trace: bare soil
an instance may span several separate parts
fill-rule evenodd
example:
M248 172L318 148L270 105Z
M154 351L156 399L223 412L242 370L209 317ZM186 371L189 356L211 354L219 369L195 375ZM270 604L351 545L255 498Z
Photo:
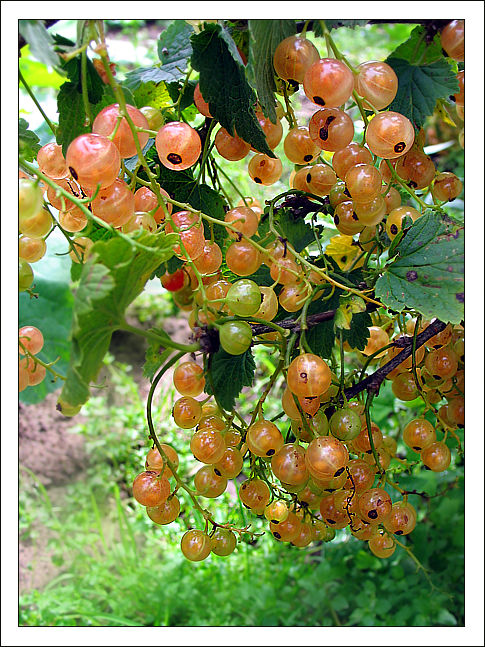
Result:
M65 418L56 409L56 403L59 393L55 392L48 395L44 401L35 405L19 404L19 455L21 479L25 474L24 467L31 471L44 486L53 505L61 505L63 501L63 485L82 478L90 458L85 451L83 436L68 432L72 427L87 420L80 415L73 418ZM30 589L40 589L59 573L59 569L52 563L48 545L50 531L39 524L34 524L31 535L34 539L20 539L19 544L19 578L20 592ZM116 360L131 366L133 378L138 384L142 396L147 397L150 383L142 375L146 344L143 338L132 334L119 331L113 335L110 351ZM175 340L182 343L187 343L191 332L184 317L170 317L164 320L164 330ZM106 394L107 399L113 396L108 386ZM140 322L128 320L130 324L140 326ZM167 382L172 379L170 374L163 377Z

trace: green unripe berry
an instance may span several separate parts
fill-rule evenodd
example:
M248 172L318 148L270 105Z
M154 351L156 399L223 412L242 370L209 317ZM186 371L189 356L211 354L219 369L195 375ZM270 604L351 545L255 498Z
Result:
M226 322L219 328L219 337L222 348L228 353L232 355L239 355L245 352L250 347L252 339L252 331L250 326L247 322L241 321Z
M338 409L331 417L329 422L331 434L340 440L345 441L351 440L357 437L361 430L361 421L359 416L352 409L346 408Z
M226 306L235 314L241 316L247 316L254 315L259 309L261 305L262 297L259 287L255 282L249 279L242 279L235 282L229 289L226 296Z

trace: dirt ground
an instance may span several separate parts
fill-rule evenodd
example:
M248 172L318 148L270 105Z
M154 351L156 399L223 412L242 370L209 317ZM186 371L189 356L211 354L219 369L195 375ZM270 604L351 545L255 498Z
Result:
M81 478L88 464L89 458L84 449L84 440L81 435L69 433L70 428L86 420L80 414L74 418L65 418L56 409L58 391L48 395L44 401L35 405L19 404L19 458L21 479L25 472L24 467L33 472L46 489L50 500L55 505L62 502L64 489L63 485ZM60 572L51 560L48 545L49 531L38 524L33 529L35 533L35 541L24 539L19 541L19 578L20 592L33 588L40 589ZM110 350L117 360L133 367L132 376L139 386L142 396L147 397L150 382L141 376L146 346L145 340L130 333L118 332L113 337ZM164 329L175 340L182 343L187 343L191 332L184 318L169 317L164 322ZM163 379L171 381L171 374L167 374ZM135 321L128 321L133 325L141 325ZM110 397L109 388L106 397Z

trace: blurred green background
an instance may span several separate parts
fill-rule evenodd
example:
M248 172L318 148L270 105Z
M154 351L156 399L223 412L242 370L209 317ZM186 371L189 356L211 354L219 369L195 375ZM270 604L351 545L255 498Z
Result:
M116 337L104 367L105 384L83 409L81 424L74 419L67 433L81 437L86 458L75 477L68 481L48 484L33 458L20 466L20 541L29 557L22 567L19 625L30 626L460 626L464 625L464 531L463 462L455 457L449 470L442 474L422 472L400 478L401 487L427 493L429 497L409 496L418 513L418 526L405 541L428 572L423 573L401 547L387 560L380 560L344 529L333 542L302 549L279 543L266 536L238 544L235 554L227 558L211 557L203 563L188 563L179 552L180 537L189 525L201 523L191 512L167 527L156 527L130 496L133 477L142 470L148 445L144 406L147 384L140 379L144 350L129 337ZM108 40L111 59L118 63L118 77L131 68L156 61L155 40L168 21L133 21L109 21ZM384 58L411 32L413 25L375 25L353 31L341 27L335 33L336 42L353 63ZM374 403L373 420L397 439L404 425L423 410L421 404L396 402L387 383ZM56 92L63 79L30 56L25 47L19 65L51 119L56 120ZM177 447L183 469L193 469L187 434L175 429L170 413L175 394L167 383L157 396L155 421L162 440ZM153 325L176 325L177 314L170 298L153 286L130 307L130 316ZM457 129L431 118L429 135L452 144L434 157L438 170L451 170L463 178L463 153L457 142ZM208 508L228 510L226 517L217 512L217 519L264 530L260 520L247 514L231 489ZM47 281L54 266L56 280L67 288L69 261L62 255L62 241L48 246L49 256L34 267ZM230 166L231 175L244 193L262 200L286 188L287 175L271 189L257 187L248 179L245 161ZM260 393L274 360L267 349L256 348L257 384L240 398L241 411L249 413L255 393ZM46 144L50 135L30 98L21 90L20 113ZM75 36L75 21L60 21L53 30L68 37ZM20 416L33 415L38 404L24 405ZM277 413L279 402L269 399L267 411ZM29 316L25 300L20 316ZM36 402L33 394L26 401Z

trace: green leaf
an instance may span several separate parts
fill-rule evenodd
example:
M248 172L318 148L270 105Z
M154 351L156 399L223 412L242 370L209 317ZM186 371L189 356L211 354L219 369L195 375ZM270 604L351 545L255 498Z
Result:
M140 67L128 73L125 80L128 87L133 91L137 90L141 83L153 82L157 84L163 81L167 83L174 82L184 79L189 58L192 52L189 38L193 32L193 28L184 20L175 20L160 36L157 48L161 64L150 67Z
M409 118L416 128L423 126L426 118L433 114L437 100L449 97L459 91L458 83L455 76L451 74L451 66L445 59L426 65L414 66L403 60L389 57L386 62L393 68L399 79L398 93L388 109L400 113Z
M57 98L57 104L59 116L59 126L56 133L56 140L58 144L62 146L64 156L69 145L77 136L89 132L92 129L85 125L85 112L82 95L75 84L70 82L65 82L60 89Z
M273 65L273 58L276 47L282 40L296 33L296 25L294 20L248 20L250 44L247 71L248 79L257 92L259 101L264 114L274 123L276 123L275 98L274 94L276 89L275 78L275 73Z
M133 246L123 239L116 237L106 241L99 241L93 245L90 256L84 265L74 304L72 328L72 348L70 365L60 399L63 412L68 413L70 409L75 409L88 400L91 381L96 379L104 356L108 349L113 332L122 325L125 308L142 292L146 282L153 271L164 260L170 258L175 235L151 234L144 231L136 234L133 238L140 244L153 250L153 252Z
M211 23L206 25L205 30L191 37L193 50L192 61L192 66L200 72L199 84L202 95L209 105L211 113L231 135L236 131L239 136L257 150L271 157L276 157L267 145L265 136L255 115L254 106L256 102L256 96L246 79L244 66L241 60L235 44L228 32L219 25Z
M269 268L263 263L258 270L247 278L249 278L260 286L265 286L269 287L273 285L274 281L271 276ZM228 271L223 273L225 277L232 282L241 278L227 270Z
M165 264L166 268L166 272L173 273L184 265L184 261L176 256L172 256ZM158 275L156 276L160 276L165 273L165 269L164 267L162 274Z
M37 154L41 147L39 143L39 137L32 131L28 130L29 124L25 119L19 118L18 140L19 144L19 155L25 160L30 162L36 159Z
M171 100L175 103L178 101L180 93L182 92L182 96L180 100L180 108L183 113L189 108L193 111L194 115L187 120L192 121L195 116L200 114L194 104L194 91L198 81L193 81L189 80L184 89L183 84L180 82L167 83L167 87ZM186 112L184 116L188 116Z
M388 307L400 312L406 307L414 309L428 319L436 317L446 322L457 324L464 318L464 300L463 229L453 232L444 218L428 210L412 225L397 247L397 256L389 263L383 276L378 279L375 288L375 293Z
M141 85L133 92L134 100L134 105L139 108L146 106L151 106L157 109L162 109L172 104L172 100L168 91L166 84L162 82L157 84L153 82L139 84Z
M402 43L390 54L388 58L395 58L407 61L412 64L426 64L434 62L443 58L440 37L437 33L432 42L428 43L426 38L427 34L424 26L418 24L413 30L406 41Z
M218 352L213 355L210 360L210 374L207 379L205 389L207 394L213 394L221 405L228 411L232 410L235 405L236 400L244 386L251 386L254 377L255 367L254 359L250 349L240 355L230 355L220 348Z
M311 226L300 217L295 217L290 209L280 209L275 217L275 223L278 230L290 243L299 254L307 245L315 240Z
M333 320L323 322L311 327L306 333L306 339L313 353L325 359L330 359L335 341L335 337L334 324ZM317 300L309 307L309 314L314 314L317 312L337 309L339 305L339 297L341 292L336 289L331 298L323 302Z
M145 358L145 363L143 369L143 376L152 381L159 368L165 363L173 352L173 348L165 348L159 343L151 342L146 351ZM155 330L159 335L161 331L165 335L166 335L165 331Z
M86 59L86 86L88 97L90 104L96 104L102 99L106 86L101 79L93 64L89 58ZM67 75L69 80L77 87L78 91L82 94L82 57L80 55L62 64L63 68Z
M34 325L40 329L44 338L44 346L38 355L41 360L47 363L59 359L52 368L60 374L65 374L68 368L70 346L68 341L72 316L73 298L69 283L69 275L49 274L39 277L36 272L35 281L35 290L39 296L33 300L26 292L19 295L19 326ZM37 386L29 387L19 394L19 398L23 403L34 404L43 400L47 394L60 388L62 381L53 381L53 375L47 372L44 381ZM51 280L53 275L58 280Z
M388 109L403 114L413 122L416 128L420 128L424 123L425 119L433 113L438 99L445 99L459 91L458 81L451 62L443 58L438 35L430 45L426 44L424 27L420 26L413 30L409 39L390 54L386 61L394 70L399 79L398 92Z
M457 621L455 616L446 609L442 608L439 612L437 620L437 626L457 626Z
M192 48L189 40L193 32L193 27L184 20L175 20L166 30L161 33L157 47L158 54L164 70L171 71L173 78L166 80L173 81L177 81L184 77L187 66L188 60L192 53Z
M354 349L362 350L365 348L368 339L370 335L368 330L371 325L372 327L372 320L369 313L365 312L353 314L351 321L349 330L343 330L343 341L348 343Z
M170 195L175 200L188 203L195 209L200 210L207 215L222 221L224 221L225 212L224 207L225 203L222 197L213 189L205 184L198 184L189 171L173 171L162 166L160 174L160 182L163 187ZM215 242L221 245L227 236L225 227L214 226ZM210 229L206 221L204 224L206 238L210 238Z
M29 44L32 55L38 60L46 65L53 67L59 66L60 62L59 56L54 50L54 41L51 35L47 30L42 20L19 20L19 31L25 40Z

